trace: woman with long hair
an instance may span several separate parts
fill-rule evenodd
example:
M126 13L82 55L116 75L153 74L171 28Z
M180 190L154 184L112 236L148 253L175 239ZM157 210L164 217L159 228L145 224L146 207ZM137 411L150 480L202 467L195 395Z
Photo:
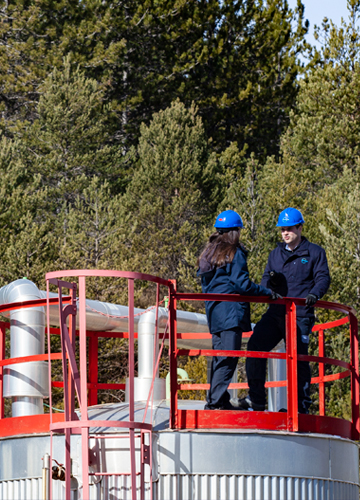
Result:
M252 296L268 296L275 300L281 297L268 288L255 284L250 280L247 265L247 252L240 242L240 233L243 223L240 215L230 209L219 214L214 225L216 232L211 235L205 248L198 259L199 268L197 274L201 279L202 293L217 293L230 294L234 293ZM250 303L237 302L205 301L206 313L214 350L241 350L242 332L251 330L250 313ZM239 358L214 356L212 362L210 386L207 397L207 403L204 409L239 409L231 404L228 388Z

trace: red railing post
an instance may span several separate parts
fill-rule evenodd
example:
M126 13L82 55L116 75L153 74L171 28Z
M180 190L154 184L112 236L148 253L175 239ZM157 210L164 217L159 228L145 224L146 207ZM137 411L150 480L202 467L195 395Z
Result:
M129 385L128 383L129 391L129 419L131 423L134 422L134 377L135 373L134 364L134 280L129 278L128 281L128 315L129 337ZM130 428L129 432L130 438L130 455L132 499L136 500L137 496L136 489L136 474L135 451L135 439L134 428Z
M48 373L49 395L49 419L50 429L51 429L53 422L52 405L52 382L51 359L51 350L50 327L50 306L49 287L50 283L48 279L46 279L46 314L47 320L46 327L48 358ZM52 430L50 430L50 467L52 467L53 447L53 434ZM49 489L49 496L50 500L54 497L52 495L53 493L52 480L50 480Z
M86 283L85 276L79 276L79 328L80 374L80 397L81 421L87 422L88 418L87 407L87 356L86 333ZM81 428L82 456L82 470L83 492L83 499L89 499L89 428L85 426Z
M72 376L70 366L68 368L68 394L69 416L70 420L75 420L75 392L74 377ZM69 336L73 352L75 352L76 346L76 315L71 313L69 320ZM72 287L70 290L71 300L71 304L76 312L76 297L77 287L76 283L72 283Z
M319 362L319 412L320 416L325 416L325 382L324 384L325 367L323 362ZM318 339L319 345L319 357L325 357L325 345L324 330L320 329L318 333L320 338Z
M170 280L173 285L173 289L169 291L169 352L170 374L170 412L169 425L172 430L177 427L177 395L178 391L177 384L177 335L176 312L177 303L176 296L176 280Z
M356 317L350 312L350 362L352 367L351 384L352 417L352 439L359 440L360 433L359 414L359 356L358 349L359 351L358 330L358 321Z
M98 384L98 335L93 332L92 333L89 338L89 380L90 384ZM88 405L90 406L97 405L98 401L98 392L97 388L90 388L88 392Z
M0 343L0 359L2 362L5 358L5 341L6 329L5 327L2 323L0 326L0 336L1 334ZM3 387L3 366L1 366L0 369L0 419L4 419L4 408Z
M287 403L288 407L287 418L287 430L293 432L298 432L298 400L297 377L297 336L296 313L296 307L294 302L288 302L286 304L286 338L287 370L287 377L288 381L287 392Z

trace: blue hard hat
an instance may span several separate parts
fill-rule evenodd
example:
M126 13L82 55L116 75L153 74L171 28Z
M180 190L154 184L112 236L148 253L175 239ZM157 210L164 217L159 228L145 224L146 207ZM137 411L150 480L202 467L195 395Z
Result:
M214 225L215 228L220 229L226 229L239 228L237 227L243 228L243 223L241 218L239 214L232 210L226 210L228 211L221 212L216 219L216 221Z
M277 227L282 227L293 226L299 224L303 224L304 220L302 215L300 211L294 208L290 207L288 207L280 213L278 220Z

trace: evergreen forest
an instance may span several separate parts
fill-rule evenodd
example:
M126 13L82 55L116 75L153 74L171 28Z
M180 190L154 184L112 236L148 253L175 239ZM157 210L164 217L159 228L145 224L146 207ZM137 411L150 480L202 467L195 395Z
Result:
M135 0L129 2L98 0L0 0L0 224L3 242L0 248L0 287L25 276L45 290L45 272L62 269L112 269L144 272L176 281L178 291L197 292L202 291L196 275L197 259L211 233L217 213L228 208L238 211L244 221L241 240L249 251L248 262L251 279L259 284L270 251L281 238L276 226L278 214L288 205L300 209L305 219L304 236L326 249L333 282L324 300L338 301L360 310L360 0L348 0L348 16L338 27L327 17L315 32L321 48L311 47L304 37L311 28L301 0L290 10L287 0ZM126 344L107 339L100 343L99 372L104 381L121 382L126 375ZM331 415L349 417L350 395L348 378L327 386L327 405ZM126 288L106 280L90 281L88 298L126 304ZM326 356L349 360L348 329L340 328L326 332ZM206 380L206 367L203 359L183 360L190 377L199 382ZM154 304L153 292L140 284L136 290L136 306L145 308ZM333 313L317 310L318 320L323 322L340 317ZM252 322L256 322L264 310L263 306L252 307ZM203 303L186 304L189 310L204 312ZM115 401L122 397L110 392L103 395L103 401ZM317 354L316 338L311 343L312 354ZM165 377L168 361L164 359L161 373ZM314 411L317 412L317 396L314 392Z

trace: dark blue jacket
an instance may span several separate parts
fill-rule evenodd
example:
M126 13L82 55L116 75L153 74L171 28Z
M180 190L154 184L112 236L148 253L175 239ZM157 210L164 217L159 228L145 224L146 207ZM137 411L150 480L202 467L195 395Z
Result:
M325 250L321 247L308 241L304 236L301 241L298 247L292 252L285 249L286 245L283 241L270 253L261 283L264 286L268 286L281 295L289 297L304 298L310 293L314 294L320 299L327 291L330 284L330 278L327 260ZM303 317L314 317L314 308L306 307L297 307L297 315ZM270 274L271 269L279 273L279 282L274 286L270 286ZM285 310L285 306L271 305L270 310L277 314L284 314Z
M257 285L250 280L246 261L247 253L243 248L237 248L233 261L221 267L213 267L211 263L204 259L201 260L197 274L201 279L202 289L203 293L212 293L235 294L254 296L271 296L271 291L269 288ZM230 330L235 327L239 327L244 331L251 331L250 314L250 303L205 301L206 313L210 332L214 333L226 330Z

